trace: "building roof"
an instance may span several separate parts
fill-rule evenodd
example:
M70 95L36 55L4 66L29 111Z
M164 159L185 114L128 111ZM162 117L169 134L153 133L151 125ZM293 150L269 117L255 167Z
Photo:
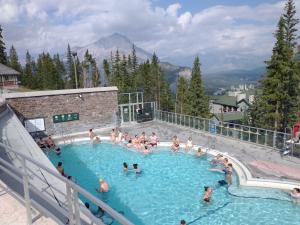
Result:
M223 95L221 96L213 96L212 99L214 104L224 105L229 106L237 107L237 104L236 97L232 96Z
M17 71L5 65L0 63L0 75L20 75L20 72Z
M229 113L223 113L223 122L228 122L239 121L243 119L244 115L244 113L242 112L231 112ZM216 113L218 114L215 114L216 119L220 121L222 116L221 113Z
M44 96L59 95L78 94L88 93L103 92L108 92L112 91L117 92L118 90L118 88L114 86L110 86L112 87L105 87L87 88L73 89L53 90L36 91L28 92L24 92L8 93L4 93L2 96L3 98L8 99L19 98L38 97Z

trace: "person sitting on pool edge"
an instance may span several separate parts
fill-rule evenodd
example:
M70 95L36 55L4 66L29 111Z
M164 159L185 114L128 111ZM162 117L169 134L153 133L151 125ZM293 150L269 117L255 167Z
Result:
M89 129L89 136L90 140L93 140L96 135L93 131L93 129Z
M185 150L187 151L191 150L194 146L192 139L192 137L189 137L185 146Z
M213 191L212 188L211 188L207 186L204 187L205 193L204 191L203 201L208 202L210 202L211 196Z
M180 142L176 135L175 135L172 140L172 144L171 149L174 151L178 151L180 146Z
M134 169L136 174L141 174L141 169L137 166L139 165L135 163L134 165L133 163L133 169Z
M56 146L51 136L52 135L49 135L46 141L46 143L48 147L53 148Z
M155 146L156 148L159 141L158 137L156 136L155 132L152 132L152 135L150 137L150 143L151 147L154 147Z
M101 177L99 180L99 189L96 189L97 192L108 192L109 190L109 184L108 186L107 182L105 182Z

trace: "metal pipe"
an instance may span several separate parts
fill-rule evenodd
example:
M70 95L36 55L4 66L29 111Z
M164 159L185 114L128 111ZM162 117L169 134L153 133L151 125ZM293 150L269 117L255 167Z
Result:
M26 163L24 157L21 161L22 165L23 168L22 168L25 175L21 176L23 177L23 180L24 195L26 210L27 220L27 224L30 225L32 224L32 219L30 198L29 191L29 180L28 175L26 171Z

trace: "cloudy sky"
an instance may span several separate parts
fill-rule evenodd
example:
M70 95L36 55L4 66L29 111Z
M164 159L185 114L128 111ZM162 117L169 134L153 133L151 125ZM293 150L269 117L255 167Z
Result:
M177 1L169 0L41 0L0 0L0 23L3 28L5 41L8 48L13 44L17 49L22 58L27 48L34 55L44 51L64 53L68 42L73 46L83 46L95 41L104 36L117 32L125 35L140 47L150 52L156 51L161 60L181 65L190 65L195 55L200 56L204 70L213 71L236 69L249 69L262 66L264 60L269 58L274 41L272 34L275 30L285 2L277 0L181 0ZM300 0L296 0L297 8L300 13Z

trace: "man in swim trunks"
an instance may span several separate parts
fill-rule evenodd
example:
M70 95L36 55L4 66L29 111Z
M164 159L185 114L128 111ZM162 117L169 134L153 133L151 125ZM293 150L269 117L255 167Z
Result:
M171 149L174 151L178 151L180 146L180 144L179 140L176 135L175 135L172 140L172 144Z
M157 145L158 141L159 141L157 136L156 136L155 132L152 132L152 135L150 137L150 143L151 147L152 147L156 146L157 148Z
M205 194L204 192L203 200L206 202L210 202L211 195L213 190L212 189L212 188L206 186L205 188L204 186Z
M112 129L111 136L110 138L112 142L115 142L116 140L116 135L117 137L115 129Z
M104 180L100 178L99 181L99 187L100 185L99 189L96 189L96 191L101 192L108 192L109 188L109 186Z
M63 176L65 176L64 169L62 165L62 162L58 162L58 163L57 167L56 167L59 173Z

